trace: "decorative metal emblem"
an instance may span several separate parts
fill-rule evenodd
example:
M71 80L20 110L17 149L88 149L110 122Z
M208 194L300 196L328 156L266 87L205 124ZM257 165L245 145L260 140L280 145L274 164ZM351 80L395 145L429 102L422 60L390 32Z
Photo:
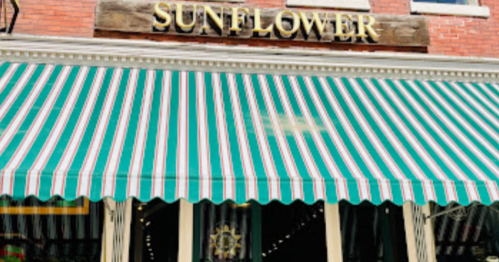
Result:
M465 207L461 208L454 210L448 214L452 219L456 221L460 221L466 218L468 214L467 213L467 209L468 208Z
M241 248L239 241L241 239L241 235L236 235L236 229L227 225L216 229L216 234L210 235L210 238L212 242L212 246L214 249L214 255L216 256L223 257L224 260L236 256L237 250Z
M3 32L7 32L5 33L11 34L14 28L20 8L19 0L10 0L11 5L12 3L13 11L12 17L9 25L8 23L7 0L0 0L0 8L1 10L3 6L3 11L4 12L0 13L0 17L3 16L3 26L5 27L0 27L0 33Z

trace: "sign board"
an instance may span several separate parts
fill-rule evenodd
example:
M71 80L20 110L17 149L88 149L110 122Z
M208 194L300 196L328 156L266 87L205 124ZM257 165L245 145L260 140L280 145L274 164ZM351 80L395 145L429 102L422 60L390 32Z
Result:
M194 3L166 2L147 2L136 0L99 0L98 4L95 29L100 30L173 35L179 35L203 37L217 37L255 39L319 42L332 43L370 44L379 45L404 46L429 46L428 24L425 17L419 16L406 16L380 15L361 13L353 14L337 12L285 9L268 9L229 5L210 5Z

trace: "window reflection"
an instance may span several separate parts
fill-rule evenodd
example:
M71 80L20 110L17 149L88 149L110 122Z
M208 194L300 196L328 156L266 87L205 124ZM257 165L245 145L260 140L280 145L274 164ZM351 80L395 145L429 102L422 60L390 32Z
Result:
M195 260L204 262L219 261L252 261L252 245L251 230L252 232L251 209L251 204L239 205L229 202L218 205L205 201L197 206L198 209L195 216L194 222L197 226L195 232L195 238L197 242L195 246Z
M487 257L499 255L499 210L497 205L493 206L486 206L478 204L474 204L466 207L455 204L451 204L446 206L434 205L432 210L433 218L434 233L436 244L437 262L486 261Z
M178 258L179 220L179 202L169 204L158 198L145 203L133 199L132 206L131 240L130 247L130 261L139 262L152 262L156 261L165 262L177 262Z
M343 251L343 260L349 262L404 262L408 261L407 250L402 207L387 203L377 206L364 202L358 205L353 205L346 202L340 202L340 211Z
M75 261L85 262L90 261L100 261L102 240L103 210L102 202L91 202L83 198L72 201L65 201L60 198L54 198L45 202L40 201L33 197L28 198L22 201L16 201L4 196L0 198L0 261L48 261L52 262Z
M322 202L311 205L307 205L298 201L288 205L277 202L273 202L266 205L251 203L240 205L230 202L217 205L207 201L195 205L194 224L194 261L209 262L213 261L234 262L259 262L304 261L327 262L327 254L324 214L324 207Z
M307 205L300 201L296 201L289 205L285 205L279 202L273 202L262 207L262 252L266 254L262 261L269 262L294 261L303 261L326 262L327 258L326 233L323 202L319 202L312 205Z

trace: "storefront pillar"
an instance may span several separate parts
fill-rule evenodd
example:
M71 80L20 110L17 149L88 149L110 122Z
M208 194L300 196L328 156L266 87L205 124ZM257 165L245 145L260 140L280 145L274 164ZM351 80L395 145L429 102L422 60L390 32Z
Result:
M408 202L403 205L404 222L405 228L409 262L436 262L435 245L432 224L431 220L426 218L430 215L430 205L426 204L422 206L415 205L414 203Z
M187 201L182 199L180 202L179 227L179 249L178 262L185 262L192 261L193 241L194 241L193 236L193 213L194 209L192 204Z
M111 198L104 199L104 219L102 243L102 251L101 262L128 262L129 260L130 233L131 217L132 199L128 199L124 202L118 203Z
M340 227L339 204L325 204L325 209L326 239L328 254L328 261L332 262L339 261L343 261L342 252L342 247Z

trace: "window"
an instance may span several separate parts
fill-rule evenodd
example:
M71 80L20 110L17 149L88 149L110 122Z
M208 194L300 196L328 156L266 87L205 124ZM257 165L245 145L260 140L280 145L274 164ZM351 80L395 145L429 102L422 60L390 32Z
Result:
M490 16L490 11L488 7L484 6L480 6L479 0L412 0L411 5L411 12L418 14L430 14L447 15L466 16L481 17L485 17L485 18Z
M310 206L298 201L288 205L277 202L273 202L266 205L261 205L254 203L240 205L230 202L216 205L208 201L205 201L195 205L194 212L194 228L193 261L206 262L269 262L292 261L308 261L327 262L327 255L326 234L323 203L319 202Z
M0 261L66 261L99 262L101 258L104 201L94 202L81 198L70 202L57 197L45 202L40 201L34 197L30 197L22 201L17 201L5 196L0 198Z
M497 226L499 221L499 205L486 206L478 204L473 204L469 206L462 206L455 204L444 206L434 204L432 208L432 220L435 242L437 262L446 262L450 261L455 262L482 261L497 261L497 256L499 256L499 231Z
M152 262L156 261L165 262L178 262L179 228L179 201L170 204L158 199L154 199L146 203L134 199L132 203L131 222L131 232L129 261L140 262Z
M415 2L435 3L444 4L467 4L467 1L465 0L412 0Z
M314 1L306 0L287 0L287 6L294 7L324 7L328 8L347 9L363 11L370 11L370 5L369 0L312 0Z
M341 225L343 253L343 262L408 262L406 238L404 227L404 220L401 207L395 205L388 202L378 206L365 202L358 205L353 205L347 202L341 202L339 208Z

